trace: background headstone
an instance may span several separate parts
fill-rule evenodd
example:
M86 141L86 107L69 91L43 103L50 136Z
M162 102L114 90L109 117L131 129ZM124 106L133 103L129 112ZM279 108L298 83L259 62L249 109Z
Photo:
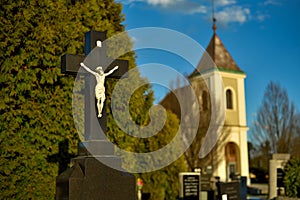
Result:
M179 173L180 187L180 198L184 200L199 200L200 198L200 173L196 172L181 172L183 173Z
M215 191L213 189L212 183L213 185L213 183L211 179L212 179L212 178L211 174L201 174L200 180L201 196L201 200L213 200L215 195Z
M243 176L234 181L228 182L220 182L219 178L216 183L218 194L218 198L220 199L225 198L229 200L245 200L247 197L247 177L243 177Z

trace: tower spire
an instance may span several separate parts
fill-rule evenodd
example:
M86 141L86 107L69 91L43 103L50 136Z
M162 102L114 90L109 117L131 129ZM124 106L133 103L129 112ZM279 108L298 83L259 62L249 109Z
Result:
M214 0L212 0L212 13L213 27L212 26L215 35L217 27L216 24L215 12L214 7Z

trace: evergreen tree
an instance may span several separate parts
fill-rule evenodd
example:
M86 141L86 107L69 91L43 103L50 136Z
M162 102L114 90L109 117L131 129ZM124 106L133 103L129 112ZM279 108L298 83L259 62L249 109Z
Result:
M127 120L129 119L124 116L125 107L129 105L129 111L131 119L138 127L138 131L132 125L127 124L125 133L119 128L114 119L110 119L110 123L108 126L108 135L111 141L115 143L118 147L127 151L143 154L147 154L163 148L173 140L179 129L179 121L176 115L168 111L166 112L166 116L161 116L159 112L155 112L155 106L153 109L154 101L154 96L151 85L147 84L147 80L141 78L137 70L130 70L130 80L118 82L118 84L124 84L118 89L115 88L119 97L114 109L119 110L118 115L123 115L119 118ZM144 184L142 192L150 194L150 199L153 200L176 199L179 194L179 181L178 176L179 172L186 171L187 169L184 161L184 157L182 156L172 164L161 169L157 169L155 168L165 161L162 159L170 159L176 155L178 155L178 151L181 151L180 144L182 141L175 141L176 145L172 146L169 151L165 151L168 155L162 155L159 158L157 155L145 156L145 160L137 159L133 155L132 160L126 153L126 157L123 161L123 167L126 169L135 169L143 171L143 168L151 169L151 166L157 170L151 172L135 174L137 178L141 178L143 180ZM138 133L145 134L146 131L142 129L150 125L151 122L155 125L148 132L154 136L150 137L142 138L130 136L129 133ZM132 94L128 105L123 95L123 93ZM157 129L157 124L164 119L165 119L164 127L160 130ZM133 92L132 89L133 85L142 85L138 89ZM149 110L153 111L151 121L150 119Z
M75 154L78 141L78 136L74 127L71 111L72 107L72 91L74 78L62 75L60 71L60 56L66 53L83 54L83 41L84 33L91 30L107 31L108 36L125 29L120 23L124 20L121 14L121 5L116 3L112 0L99 1L93 0L89 1L43 0L15 1L9 0L1 0L0 21L1 32L0 37L0 68L0 152L1 156L0 163L0 199L50 199L54 197L55 189L55 179L58 174L58 162L65 158L58 156L59 150L59 144L68 144L67 154Z
M284 176L284 180L285 192L288 197L295 197L300 198L300 160L295 158L290 160L289 160L287 164L285 165L284 170L285 175Z
M65 170L58 163L68 163L70 156L76 154L78 138L74 125L72 115L72 93L75 78L60 74L60 58L64 53L77 54L83 54L83 41L84 33L90 30L105 31L109 37L125 29L120 23L125 19L121 13L122 5L111 0L55 0L34 0L22 1L2 0L0 14L0 67L0 187L0 199L49 199L54 198L55 190L55 179L59 172ZM122 148L138 152L149 151L159 148L168 142L172 137L177 121L170 113L166 127L159 135L148 140L138 140L128 136L118 128L112 117L108 105L108 137ZM179 160L173 164L159 171L142 175L145 182L145 190L151 193L152 199L173 199L178 193L178 174L184 167L182 162ZM139 125L144 126L149 123L148 109L153 105L153 93L149 85L145 85L135 92L130 102L130 111L134 121ZM107 104L110 104L111 92L117 80L109 80L107 84ZM130 68L135 68L134 53L130 52L122 57L129 60ZM143 81L138 74L136 80ZM60 155L62 147L64 155Z

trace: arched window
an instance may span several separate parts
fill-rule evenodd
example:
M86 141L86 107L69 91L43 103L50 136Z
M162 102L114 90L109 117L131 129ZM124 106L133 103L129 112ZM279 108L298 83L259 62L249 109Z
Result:
M231 90L229 89L227 89L226 92L226 108L229 109L233 109L233 94Z
M207 111L209 106L208 103L208 92L207 91L203 91L202 94L202 109L203 111Z

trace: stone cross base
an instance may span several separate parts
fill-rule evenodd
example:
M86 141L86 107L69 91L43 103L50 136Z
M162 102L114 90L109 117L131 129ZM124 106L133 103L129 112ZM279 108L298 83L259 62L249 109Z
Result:
M78 145L78 155L81 156L109 156L114 155L114 146L112 143L105 139L99 139L97 140L92 140L81 142ZM98 152L100 153L95 153Z
M105 155L93 156L89 155L82 145L91 145L97 148L103 148L105 145L110 146L104 142L106 141L92 141L79 145L79 156L71 160L72 167L58 176L56 180L56 200L89 200L93 199L110 200L136 200L136 183L135 178L132 174L120 171L116 169L121 169L121 159L112 155L113 151L114 150L107 147L103 149L102 153L100 153ZM102 163L109 163L109 165L114 167L114 169Z

